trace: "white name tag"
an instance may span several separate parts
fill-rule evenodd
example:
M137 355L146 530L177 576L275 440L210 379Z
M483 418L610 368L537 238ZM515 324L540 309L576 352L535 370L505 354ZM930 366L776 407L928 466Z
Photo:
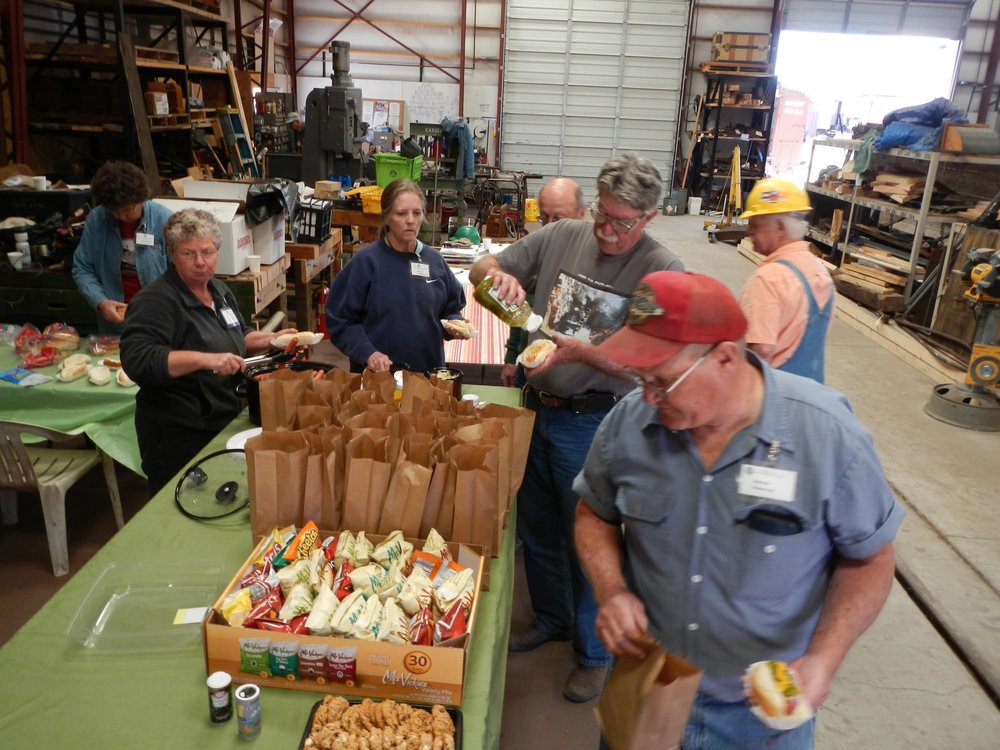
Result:
M429 264L413 261L410 262L411 271L411 275L416 277L429 278L430 276Z
M228 327L235 327L239 325L239 321L232 309L225 307L220 310L221 316Z
M781 502L793 502L795 497L795 488L797 477L797 472L751 464L741 464L737 482L737 489L740 494Z
M150 233L145 233L137 232L135 236L135 240L137 245L146 246L153 246L155 241L154 235Z

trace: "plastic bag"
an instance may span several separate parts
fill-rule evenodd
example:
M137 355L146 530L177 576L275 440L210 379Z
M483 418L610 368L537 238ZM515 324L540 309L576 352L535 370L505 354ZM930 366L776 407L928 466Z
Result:
M272 179L265 182L255 183L250 186L247 193L245 216L248 226L253 227L261 224L273 217L285 212L292 216L298 199L298 188L296 183L286 179Z

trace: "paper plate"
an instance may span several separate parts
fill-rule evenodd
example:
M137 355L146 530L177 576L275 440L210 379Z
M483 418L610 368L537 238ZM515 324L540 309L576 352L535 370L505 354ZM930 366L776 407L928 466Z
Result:
M315 345L319 343L323 340L323 334L314 332L301 332L297 334L289 334L288 341L283 341L277 338L271 340L270 344L283 349L292 338L298 338L296 346L302 347Z
M251 438L255 437L263 432L261 427L256 427L238 433L229 438L226 444L226 448L232 450L243 450L246 442Z

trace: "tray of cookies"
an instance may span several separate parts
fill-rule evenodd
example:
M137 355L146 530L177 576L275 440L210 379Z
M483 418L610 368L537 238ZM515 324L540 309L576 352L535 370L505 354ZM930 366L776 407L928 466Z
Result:
M365 747L380 747L387 750L423 747L445 750L461 750L462 722L460 709L438 705L410 704L391 700L375 701L370 699L354 700L331 695L316 703L311 712L299 746L299 750L344 750Z

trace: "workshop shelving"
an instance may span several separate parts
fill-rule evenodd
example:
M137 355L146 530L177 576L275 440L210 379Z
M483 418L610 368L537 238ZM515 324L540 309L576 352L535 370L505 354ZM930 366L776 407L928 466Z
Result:
M702 197L706 206L712 208L728 188L731 177L731 162L735 147L740 147L740 190L747 193L755 181L763 177L771 133L777 84L777 77L766 73L744 72L720 73L707 73L707 89L700 102L692 136L695 144L691 182L692 194Z
M48 175L76 180L90 176L99 164L114 157L140 163L155 195L162 191L161 177L181 176L195 161L191 119L185 107L192 88L208 87L216 96L215 107L234 103L228 71L186 64L185 55L193 47L211 45L224 50L228 45L227 21L216 12L170 0L141 0L127 5L86 2L75 4L46 24L31 29L26 41L23 66L9 65L7 74L20 77L27 94L22 113L14 112L14 122L24 119L28 146ZM170 112L151 111L144 96L150 88L164 88L171 92ZM44 0L27 0L25 16L44 17ZM11 33L25 34L23 25Z
M909 303L918 285L930 270L922 254L929 232L932 239L944 244L943 263L952 256L952 225L965 222L953 213L932 209L933 193L942 169L959 169L970 167L1000 168L1000 158L993 156L960 155L931 151L922 152L895 148L873 152L873 172L883 169L904 170L922 175L924 182L918 207L903 205L894 201L861 194L861 179L856 179L845 194L843 184L834 190L810 183L805 186L812 200L814 212L808 237L830 249L830 253L855 258L905 275L904 300ZM860 247L850 242L854 230L868 217L876 226L908 220L914 224L908 252L900 253L899 260L880 259L862 251ZM861 141L850 139L819 139L813 141L807 174L811 175L816 148L825 146L843 149L848 160L861 146ZM844 205L847 212L842 239L817 228L817 223L830 215L831 206Z

